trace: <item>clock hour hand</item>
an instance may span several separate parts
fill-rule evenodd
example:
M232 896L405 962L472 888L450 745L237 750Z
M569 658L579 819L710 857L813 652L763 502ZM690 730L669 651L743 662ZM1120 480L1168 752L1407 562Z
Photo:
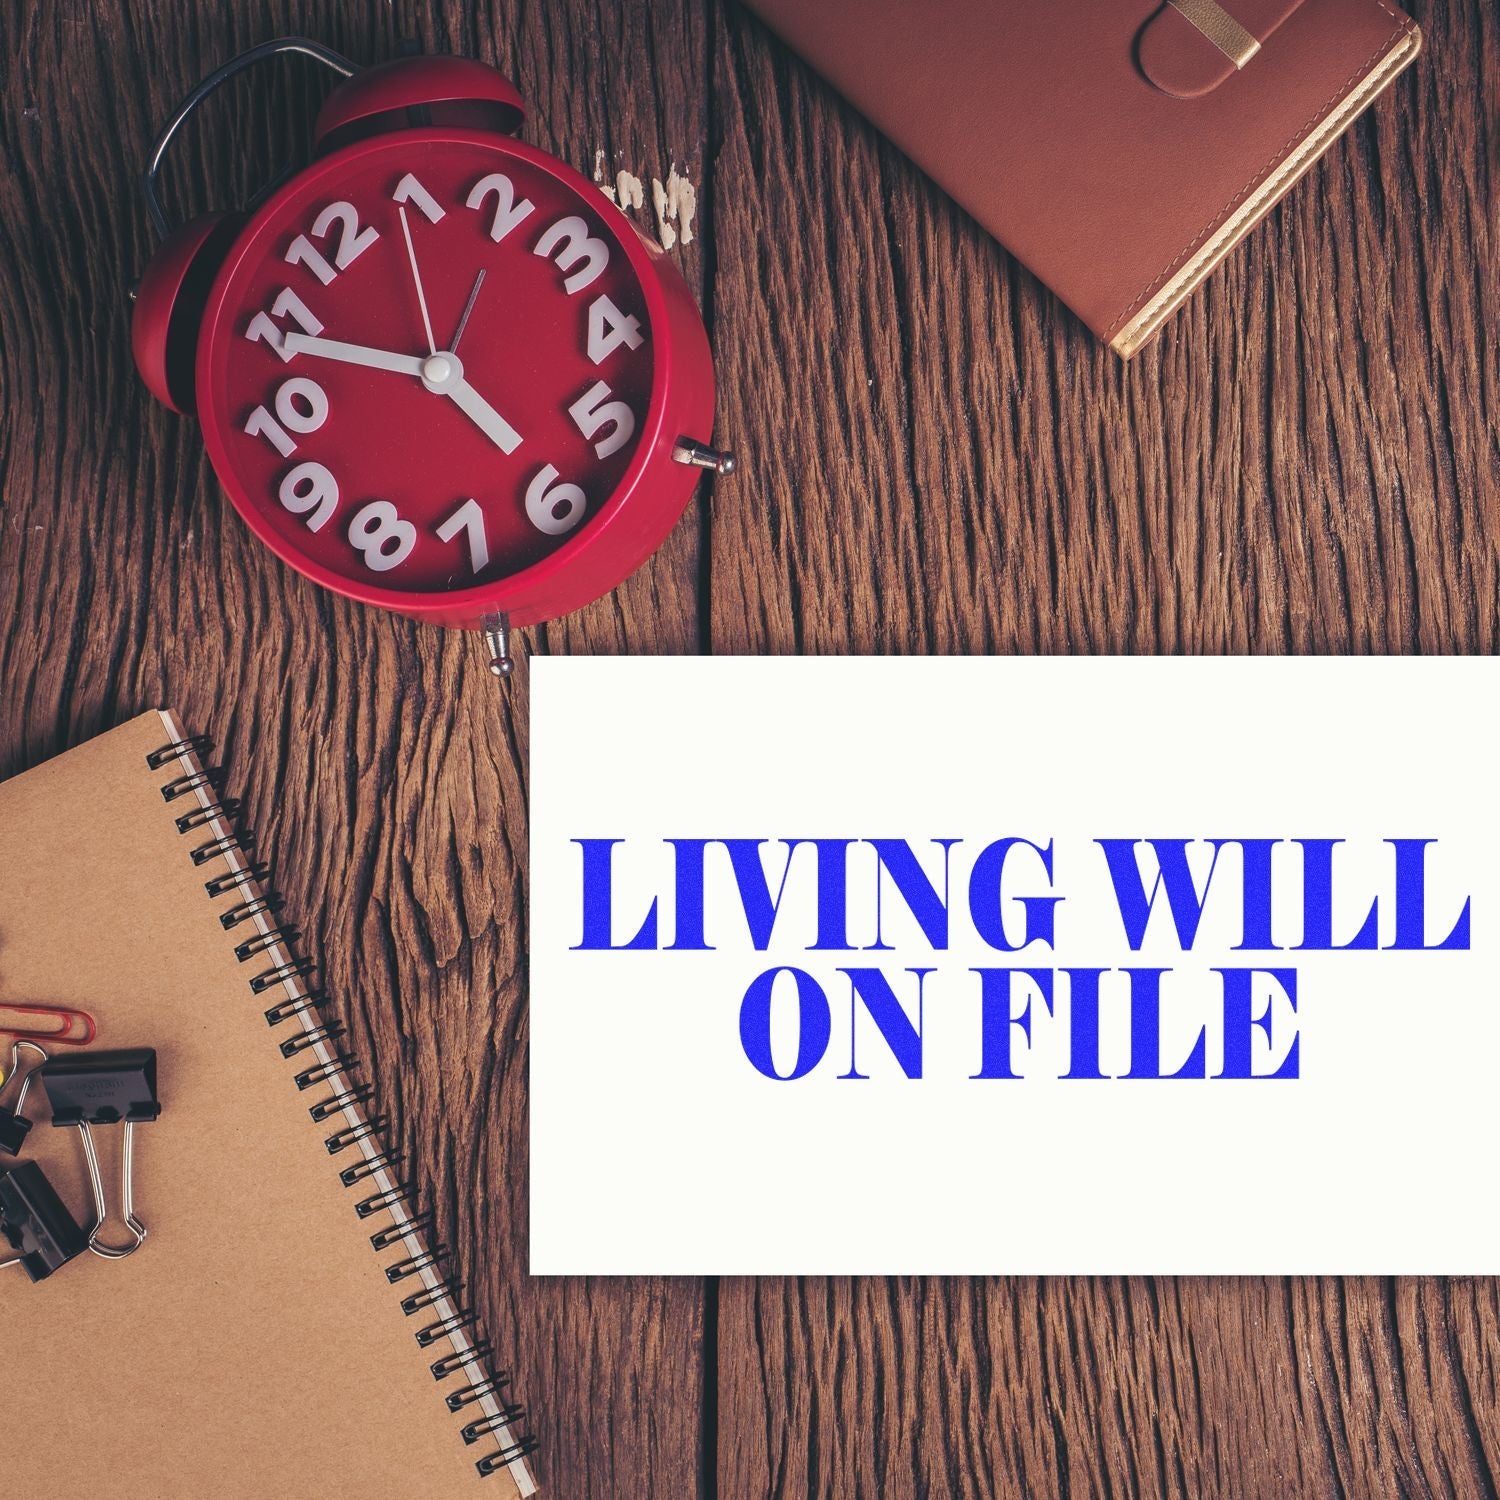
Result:
M514 452L522 442L522 436L468 383L461 379L443 390L500 450L508 455Z
M283 347L291 354L304 353L358 366L420 377L423 372L423 358L292 332L284 336Z
M464 378L463 364L455 353L445 350L418 362L424 384L433 392L450 398L503 453L510 455L522 444L522 437Z

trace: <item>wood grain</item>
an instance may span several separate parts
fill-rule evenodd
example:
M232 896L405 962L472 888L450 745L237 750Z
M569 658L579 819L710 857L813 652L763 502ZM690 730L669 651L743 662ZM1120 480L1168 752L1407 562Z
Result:
M190 84L241 47L294 30L375 62L406 37L500 63L532 103L527 137L577 165L663 176L674 161L700 188L698 240L676 252L711 321L719 361L721 429L742 453L741 475L702 496L659 556L612 597L530 635L525 651L1465 651L1500 648L1500 223L1500 18L1490 0L1419 5L1427 55L1132 365L1123 367L943 196L732 3L576 0L537 5L281 0L251 12L198 0L0 2L0 774L9 774L148 705L169 702L220 740L289 904L321 954L334 1007L351 1029L543 1443L538 1468L549 1493L572 1497L1495 1495L1500 1449L1500 1306L1493 1281L537 1281L526 1276L526 657L508 692L495 692L475 642L353 607L313 589L252 544L208 473L195 427L154 407L129 365L127 290L152 248L136 178L155 127ZM298 68L274 70L214 106L172 166L168 189L178 210L234 203L302 149L323 82Z

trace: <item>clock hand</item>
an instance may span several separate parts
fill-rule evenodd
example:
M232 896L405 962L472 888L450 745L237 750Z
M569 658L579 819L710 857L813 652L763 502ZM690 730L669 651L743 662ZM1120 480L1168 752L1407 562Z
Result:
M420 357L406 355L359 345L292 332L285 335L283 347L293 354L304 353L340 362L416 376L422 375L424 360Z
M411 236L404 203L397 206L424 327L429 347L429 355L436 355L437 351L429 315Z
M283 346L292 354L304 353L345 363L420 377L429 390L450 397L507 456L520 446L523 437L464 379L462 363L451 353L439 353L423 358L297 333L287 333Z
M462 367L457 358L457 350L485 279L486 271L482 268L478 271L447 353L436 357L447 362L452 374L438 384L441 393L450 396L460 407L503 452L510 454L521 444L522 438L462 377Z
M461 378L441 388L442 394L449 396L470 419L508 456L524 441L520 434L471 386Z
M461 315L457 328L449 346L449 353L456 354L463 335L477 299L486 274L485 270L481 268L478 272L474 283Z
M420 362L422 381L428 390L450 398L503 453L510 455L523 442L522 436L464 379L464 367L458 356L450 351L436 353Z

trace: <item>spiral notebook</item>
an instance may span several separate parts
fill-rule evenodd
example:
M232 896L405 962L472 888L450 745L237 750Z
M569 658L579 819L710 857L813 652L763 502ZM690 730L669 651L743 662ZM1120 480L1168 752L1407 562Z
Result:
M0 1270L5 1372L0 1404L5 1484L10 1494L155 1500L163 1496L419 1500L534 1494L519 1410L379 1139L380 1124L335 1037L232 829L233 809L173 714L153 711L0 786L0 997L82 1007L98 1019L98 1048L156 1047L162 1116L134 1133L135 1206L150 1235L138 1254L113 1263L86 1254L36 1285L17 1267ZM35 1127L23 1155L40 1163L77 1218L90 1220L88 1181L76 1131ZM118 1204L119 1131L100 1131L106 1185Z

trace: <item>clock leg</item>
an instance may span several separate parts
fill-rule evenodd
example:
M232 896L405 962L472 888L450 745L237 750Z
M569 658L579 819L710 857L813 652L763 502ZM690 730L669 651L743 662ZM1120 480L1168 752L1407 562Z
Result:
M491 673L504 679L513 673L515 664L509 650L510 619L505 612L494 612L484 616L481 625L490 657L489 666Z

